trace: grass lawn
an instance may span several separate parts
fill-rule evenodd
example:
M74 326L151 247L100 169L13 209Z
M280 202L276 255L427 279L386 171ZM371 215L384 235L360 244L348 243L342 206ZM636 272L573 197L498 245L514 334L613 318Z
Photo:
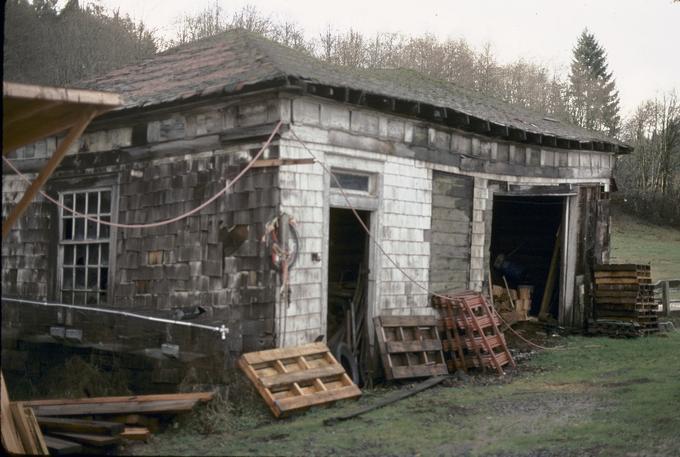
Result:
M250 408L198 412L175 428L153 437L149 443L128 448L126 452L135 454L252 455L479 455L553 456L587 455L602 456L678 456L680 421L680 331L660 336L625 340L617 339L574 337L564 338L560 349L542 352L520 365L518 371L501 379L492 376L478 377L438 387L354 419L329 427L322 425L324 419L379 400L395 387L366 390L358 402L340 403L330 408L312 410L302 415L277 421L271 418L262 402L252 401Z
M669 227L664 227L650 224L640 219L625 213L613 205L612 210L611 251L611 263L651 263L653 280L670 279L680 279L680 230Z

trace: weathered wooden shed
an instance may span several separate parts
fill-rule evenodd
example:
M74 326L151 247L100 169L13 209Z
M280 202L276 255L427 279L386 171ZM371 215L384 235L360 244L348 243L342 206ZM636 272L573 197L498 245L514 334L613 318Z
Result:
M226 323L229 328L228 349L234 353L309 342L321 335L332 336L339 301L352 297L357 282L365 284L365 324L377 315L430 313L427 289L434 291L469 288L480 290L499 254L524 267L525 280L543 288L555 243L559 240L559 285L552 312L562 326L581 328L591 312L589 291L592 265L608 260L608 200L615 157L630 148L617 140L406 70L358 70L335 67L247 32L234 31L179 47L85 83L83 87L120 93L125 105L95 120L49 181L45 189L64 204L102 219L128 223L146 223L166 219L195 207L220 190L251 159L280 120L283 125L260 161L224 196L200 212L181 221L147 229L112 229L65 212L43 199L35 202L2 246L2 295L129 310L171 316L174 309L200 304L206 311L196 321ZM297 257L286 276L274 266L265 226L281 213L293 218ZM9 157L24 174L35 173L59 140L52 138L21 150ZM26 185L5 166L3 170L3 214L17 201ZM96 319L80 318L85 341L95 332ZM310 152L336 175L348 198L318 163L309 163ZM350 209L355 208L379 246L368 239Z

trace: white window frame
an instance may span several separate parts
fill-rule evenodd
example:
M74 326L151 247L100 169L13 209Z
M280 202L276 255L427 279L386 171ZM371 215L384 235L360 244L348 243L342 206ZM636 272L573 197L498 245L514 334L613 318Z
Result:
M100 306L108 304L111 300L112 268L114 252L112 248L115 231L111 228L76 215L59 207L58 216L58 240L57 291L60 301L64 303L91 306ZM85 195L85 211L75 208L79 212L87 214L96 218L106 218L110 221L115 213L115 193L113 187L97 187L93 188L77 188L64 190L59 192L59 202L65 206L65 197L71 195L73 199L73 205L76 206L77 195ZM102 260L104 249L98 248L96 263L90 263L90 252L91 246L106 246L108 253L106 263ZM109 207L107 212L101 212L101 196L103 192L109 192ZM64 222L67 218L72 220L71 227L72 239L64 239ZM68 290L64 288L65 284L64 271L70 265L72 270L71 286ZM76 285L76 268L84 268L83 287L79 289ZM88 207L90 196L93 192L97 194L97 203L96 212L90 212ZM76 227L76 220L83 220L83 239L75 239ZM92 269L96 269L97 278L94 287L90 286L88 279ZM77 253L79 249L85 249L83 264L77 264ZM72 249L71 261L69 265L65 265L66 250ZM96 231L96 237L87 239L87 234L93 225ZM103 227L108 230L108 237L100 238ZM102 279L104 279L106 287L102 288ZM97 297L95 301L90 301L91 296Z

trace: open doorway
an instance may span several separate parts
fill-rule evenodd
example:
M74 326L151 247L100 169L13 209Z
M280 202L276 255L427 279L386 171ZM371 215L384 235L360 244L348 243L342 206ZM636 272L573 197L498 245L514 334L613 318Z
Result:
M512 196L495 195L493 202L493 212L490 257L492 280L494 285L505 287L503 276L507 281L511 292L516 291L530 293L531 305L525 309L529 315L538 316L544 301L543 317L547 317L547 313L557 319L559 310L560 282L560 268L561 236L559 232L564 211L565 198L556 196ZM524 298L514 296L515 300Z
M350 209L330 208L328 271L327 330L328 346L356 383L360 382L361 374L368 352L367 292L369 265L368 246L369 240L365 231ZM370 229L370 211L357 211L364 224Z

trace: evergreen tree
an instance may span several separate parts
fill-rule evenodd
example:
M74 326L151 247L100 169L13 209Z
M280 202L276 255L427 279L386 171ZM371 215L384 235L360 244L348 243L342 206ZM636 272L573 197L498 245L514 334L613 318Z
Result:
M603 132L613 136L617 135L620 127L619 102L619 97L612 74L608 71L605 52L590 32L586 29L581 34L573 51L573 57L569 79L569 97L570 113L572 121L586 128Z

